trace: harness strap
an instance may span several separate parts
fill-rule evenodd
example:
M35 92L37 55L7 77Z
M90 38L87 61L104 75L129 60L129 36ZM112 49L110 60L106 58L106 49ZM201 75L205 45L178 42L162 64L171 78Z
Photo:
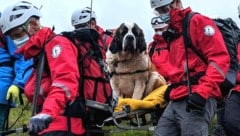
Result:
M154 53L157 43L155 40L152 44L152 45L149 52L150 59L152 60L152 57Z
M200 72L189 78L190 80L191 85L197 85L198 84L198 80L204 75L205 75L205 74L204 70L203 72ZM171 89L168 91L171 91L173 89L183 85L187 85L188 83L188 81L180 81L182 82L172 84L168 86L168 89Z
M109 80L104 78L99 77L85 76L84 77L85 79L97 81L107 83L109 83Z
M132 74L144 72L148 71L150 69L147 69L143 70L139 70L132 72L124 72L118 73L114 71L115 72L110 73L110 77L112 77L114 75L123 75Z

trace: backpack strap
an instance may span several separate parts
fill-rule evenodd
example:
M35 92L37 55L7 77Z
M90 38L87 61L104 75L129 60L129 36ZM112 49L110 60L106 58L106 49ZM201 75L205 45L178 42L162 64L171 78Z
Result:
M185 52L186 62L186 66L187 70L186 71L187 79L188 95L191 95L192 93L191 85L190 76L190 72L188 62L188 48L191 48L193 52L199 56L202 60L204 60L202 56L198 50L193 46L192 41L190 35L190 21L192 17L196 14L197 14L199 13L192 12L188 14L187 14L183 21L182 25L183 33L182 31L184 42Z
M33 103L31 116L34 116L36 114L37 108L37 101L39 93L41 88L41 84L42 74L44 69L45 63L45 53L44 48L40 53L38 60L38 62L36 70L36 79L34 92Z
M34 116L36 114L37 110L37 101L39 93L41 88L41 84L42 74L45 69L47 58L46 60L45 49L45 45L46 45L57 35L53 34L55 35L51 35L44 43L44 45L42 49L37 57L36 75L36 79L34 92L33 101L32 107L31 116Z
M157 42L155 40L152 44L152 45L149 52L149 56L152 61L152 57L154 53L155 47L156 49Z
M193 16L200 13L195 12L192 12L188 14L187 14L183 21L183 26L182 24L183 30L183 32L182 32L184 40L184 44L187 48L191 48L194 53L201 58L202 61L206 64L207 64L207 60L203 56L196 48L192 43L191 37L190 34L190 21ZM187 49L186 52L187 54Z

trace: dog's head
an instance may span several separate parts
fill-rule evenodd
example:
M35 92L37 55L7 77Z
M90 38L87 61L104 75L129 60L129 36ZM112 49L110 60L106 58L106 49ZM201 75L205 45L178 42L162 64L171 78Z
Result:
M124 22L126 23L122 23L117 29L115 33L111 44L109 48L110 51L114 54L121 51L128 52L134 52L139 51L140 53L146 50L147 48L146 42L145 42L143 30L135 23L129 22Z

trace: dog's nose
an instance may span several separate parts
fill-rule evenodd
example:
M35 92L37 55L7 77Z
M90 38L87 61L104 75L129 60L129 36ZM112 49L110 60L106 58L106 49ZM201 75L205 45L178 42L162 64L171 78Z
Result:
M135 38L131 35L128 35L126 38L126 40L133 41L134 39Z

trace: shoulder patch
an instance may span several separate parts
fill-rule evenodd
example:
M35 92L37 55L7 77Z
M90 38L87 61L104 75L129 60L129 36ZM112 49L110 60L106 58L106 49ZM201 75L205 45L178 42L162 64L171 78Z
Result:
M62 50L61 46L59 45L55 45L52 49L52 56L53 58L57 58L60 54Z
M215 30L212 26L208 25L204 27L204 34L207 36L211 36L215 34Z

